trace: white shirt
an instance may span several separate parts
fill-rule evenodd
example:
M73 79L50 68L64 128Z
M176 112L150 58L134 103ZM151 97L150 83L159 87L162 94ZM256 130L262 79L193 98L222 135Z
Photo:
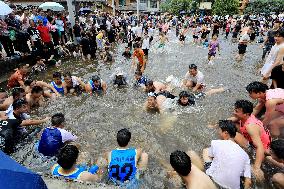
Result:
M148 37L149 38L144 38L142 44L142 49L150 49L150 38Z
M72 134L72 133L67 131L67 130L59 128L56 128L60 131L62 138L62 142L65 143L67 141L75 141L77 138L78 137Z
M185 78L187 80L191 81L196 84L203 84L204 86L204 77L203 73L198 70L197 71L197 75L195 76L190 75L190 73L188 72L186 73Z
M110 30L111 28L111 23L108 19L106 22L107 28L107 30Z
M234 142L230 140L211 140L211 146L209 149L209 156L214 158L210 167L206 172L207 175L211 176L214 181L221 186L231 189L240 189L240 177L243 176L247 178L251 178L251 169L249 156L247 154L239 145Z

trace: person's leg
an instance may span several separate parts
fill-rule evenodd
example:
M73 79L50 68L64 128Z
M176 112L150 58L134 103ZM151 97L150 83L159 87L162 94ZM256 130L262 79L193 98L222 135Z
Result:
M212 158L210 157L209 156L209 149L207 148L206 147L203 151L203 155L202 158L203 156L203 161L206 162L212 162Z
M282 131L284 127L284 117L282 116L273 120L269 123L269 129L272 137L276 137L275 138L280 136L283 131Z
M148 164L148 154L143 152L141 155L140 160L138 163L138 165L139 169L143 169L142 170L147 168Z
M272 182L280 189L284 188L284 174L282 173L278 173L274 174L272 178Z
M187 152L186 152L189 157L190 157L192 164L193 164L201 170L204 171L204 168L202 160L198 155L197 153L191 150Z
M206 96L209 96L213 94L220 93L224 92L226 90L222 87L220 88L214 89L210 89L210 90L205 92Z

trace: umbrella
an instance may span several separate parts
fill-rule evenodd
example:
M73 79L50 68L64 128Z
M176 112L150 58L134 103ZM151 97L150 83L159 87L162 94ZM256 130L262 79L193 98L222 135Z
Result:
M47 187L41 177L41 176L31 171L19 164L4 153L0 150L0 184L1 188L10 189L47 189Z
M48 9L55 11L60 11L64 10L64 8L61 4L54 2L46 2L42 4L38 7L41 8L45 11Z
M90 13L92 10L90 8L84 7L86 8L82 8L78 11L81 12L86 13Z
M13 10L6 4L4 2L0 1L0 15L6 15L10 14Z

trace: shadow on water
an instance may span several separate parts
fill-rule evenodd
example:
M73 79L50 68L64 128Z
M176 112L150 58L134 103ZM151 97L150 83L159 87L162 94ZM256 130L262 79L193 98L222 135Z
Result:
M239 63L234 60L237 44L231 44L226 41L221 41L221 57L216 57L214 66L207 66L207 50L188 44L183 47L179 46L176 40L170 41L163 52L150 51L149 61L146 71L146 75L154 80L164 81L170 74L182 79L186 72L189 64L195 63L205 75L207 88L224 86L229 87L231 91L198 100L196 107L185 108L175 107L173 112L168 112L162 115L149 115L143 111L143 105L147 96L140 91L131 87L121 90L117 89L110 85L106 96L100 97L89 96L85 94L79 97L73 96L63 97L53 101L35 111L35 115L41 117L60 112L64 113L66 117L66 128L72 131L79 137L78 141L81 145L81 151L89 152L87 158L91 164L106 152L116 147L116 132L122 128L129 128L132 133L131 146L142 147L149 155L149 167L142 180L140 188L171 188L166 177L166 171L161 167L160 160L169 163L169 156L172 151L180 149L185 151L191 149L200 153L202 149L209 146L211 140L217 137L215 130L207 128L208 123L212 123L230 116L235 99L249 99L244 88L249 82L257 79L254 63L259 59L261 50L254 45L249 45L247 55L244 61ZM102 79L110 83L109 77L117 67L121 67L132 81L133 74L130 70L131 61L120 57L125 45L120 45L115 54L116 63L112 64L106 64L99 61L95 62L68 61L59 68L55 68L49 71L43 76L38 77L46 81L51 81L53 71L71 71L74 75L79 76L86 82L93 74L98 73ZM54 158L50 160L39 156L33 152L34 138L13 155L15 159L33 170L46 174L50 173L50 166L55 162ZM73 182L64 182L46 177L45 178L50 188L95 188L86 184L80 185ZM99 188L113 188L102 183ZM173 40L173 31L169 37ZM264 188L271 188L270 185Z

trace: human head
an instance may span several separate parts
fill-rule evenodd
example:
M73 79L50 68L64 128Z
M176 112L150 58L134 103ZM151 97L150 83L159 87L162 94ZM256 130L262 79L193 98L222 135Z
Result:
M181 91L179 95L178 104L180 104L182 106L194 105L195 103L194 96L186 91Z
M189 67L189 71L190 75L195 76L197 75L197 66L194 64L190 64Z
M95 86L99 86L101 84L101 80L99 76L97 75L93 75L95 76L92 76L91 80L92 80Z
M156 98L155 93L151 92L147 94L149 95L148 96L146 106L146 111L149 113L160 113L160 112L157 102Z
M60 113L57 113L53 115L51 119L51 122L53 126L59 126L63 124L61 123L65 122L65 119L64 114Z
M245 117L249 117L253 111L253 105L250 101L244 100L237 100L234 106L235 106L234 115L236 117L239 119L244 119Z
M16 87L12 89L12 94L14 102L15 101L19 99L24 98L25 94L25 90L23 88L19 87Z
M24 99L19 99L15 101L14 101L12 105L13 106L13 110L16 115L20 115L20 114L28 112L28 104L26 100Z
M142 72L140 71L136 71L135 74L135 79L137 80L141 79L142 75Z
M278 44L284 42L284 29L280 29L276 31L278 32L275 33L275 37L273 38L275 38L275 42Z
M24 65L21 67L20 68L21 73L23 74L27 74L29 70L29 64L25 64L27 65Z
M281 163L284 163L284 139L279 139L272 141L270 147L270 152L273 159Z
M155 87L152 80L149 80L146 84L146 92L151 93L151 92L154 93L155 91Z
M72 76L70 72L68 71L69 72L65 72L63 73L64 81L67 83L71 83L72 81Z
M126 147L128 144L131 138L131 132L127 129L126 128L119 130L117 133L117 142L120 147Z
M228 140L230 138L234 138L236 135L237 129L234 124L231 120L219 120L219 134L221 138L221 139L226 140Z
M34 86L31 91L32 96L36 98L38 98L43 95L44 91L42 87L38 86Z
M133 46L134 50L140 49L139 48L139 44L138 43L134 43Z
M266 90L268 90L268 86L267 85L262 83L263 82L254 81L256 82L253 82L248 85L247 85L246 89L249 94L249 95L252 99L256 99L266 97L262 94L265 94Z
M56 85L61 85L62 83L62 77L60 72L54 72L53 75L53 81L54 81Z
M36 59L36 63L39 64L44 64L44 63L43 59L39 56L37 56Z
M179 175L183 176L187 176L191 171L191 160L190 158L186 153L182 151L177 150L173 152L172 152L170 156L170 163L173 168Z
M66 145L60 150L58 155L57 156L58 159L57 162L63 169L68 170L72 168L75 164L77 160L79 154L79 150L78 150L77 146L73 145Z
M213 40L217 40L217 38L218 38L216 34L212 37Z

